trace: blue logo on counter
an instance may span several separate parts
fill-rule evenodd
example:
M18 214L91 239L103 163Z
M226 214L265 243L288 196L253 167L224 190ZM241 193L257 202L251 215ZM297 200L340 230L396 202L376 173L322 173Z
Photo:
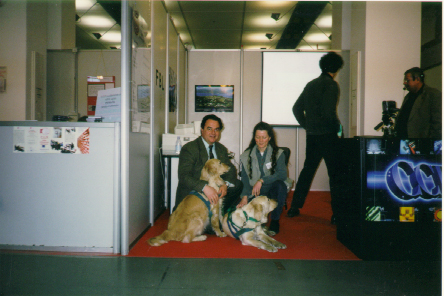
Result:
M442 199L442 166L434 164L420 163L416 165L414 163L405 161L397 161L387 169L385 176L386 185L394 197L403 201L415 200L419 198L426 200L430 200L438 198Z

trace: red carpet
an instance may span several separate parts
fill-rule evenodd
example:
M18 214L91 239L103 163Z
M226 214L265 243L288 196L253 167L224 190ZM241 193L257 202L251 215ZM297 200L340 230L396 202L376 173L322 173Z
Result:
M173 241L158 247L152 247L146 243L147 239L160 234L166 229L169 215L167 210L155 221L155 225L149 229L131 250L128 256L135 257L193 258L230 258L253 259L290 259L313 260L361 260L336 239L336 226L330 224L331 213L330 192L317 192L311 191L308 196L304 207L301 211L301 215L293 218L287 218L285 209L280 220L280 233L273 238L287 245L287 249L280 250L276 253L272 253L249 246L243 246L241 242L230 237L220 238L214 235L209 235L206 241L189 243L189 244ZM286 204L290 205L292 193L291 191Z

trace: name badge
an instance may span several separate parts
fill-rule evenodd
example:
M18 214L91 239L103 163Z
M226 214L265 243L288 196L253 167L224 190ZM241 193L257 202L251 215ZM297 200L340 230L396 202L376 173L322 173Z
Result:
M266 167L267 169L271 169L272 165L271 166L271 162L267 163L266 162Z

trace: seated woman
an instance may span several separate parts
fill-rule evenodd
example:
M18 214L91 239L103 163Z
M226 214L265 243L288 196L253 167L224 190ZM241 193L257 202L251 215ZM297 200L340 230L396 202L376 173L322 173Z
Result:
M242 154L240 158L241 162L241 177L243 185L242 199L237 207L243 206L249 201L249 197L254 196L265 195L278 201L278 206L271 214L271 220L269 230L277 234L279 231L279 220L287 195L287 170L285 162L285 156L282 149L278 149L275 138L274 130L268 123L260 122L254 127L252 139L248 147Z

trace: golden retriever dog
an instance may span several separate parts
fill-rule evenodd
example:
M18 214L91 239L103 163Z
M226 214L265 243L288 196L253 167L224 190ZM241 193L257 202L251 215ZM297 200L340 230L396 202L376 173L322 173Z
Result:
M211 226L217 236L225 238L226 234L220 230L220 220L219 218L221 205L224 198L220 198L217 204L212 205L202 191L200 194L206 201L204 201L195 195L190 194L186 196L169 218L168 227L162 234L147 241L151 246L159 246L172 240L186 243L206 240L207 236L202 234L210 222L210 210L211 212ZM205 164L202 170L200 179L208 181L208 185L219 191L219 187L226 183L220 176L229 171L229 166L216 159L210 159ZM210 209L206 206L209 205Z
M286 245L277 241L266 234L263 229L262 224L267 222L268 214L277 207L277 201L270 199L265 196L258 196L244 206L236 209L225 214L222 221L221 221L224 232L228 234L231 237L239 239L243 245L253 246L271 252L276 252L280 249L286 249Z

